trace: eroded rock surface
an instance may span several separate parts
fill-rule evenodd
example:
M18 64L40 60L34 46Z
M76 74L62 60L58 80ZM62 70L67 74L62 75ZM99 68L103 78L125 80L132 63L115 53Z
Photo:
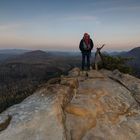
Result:
M140 94L140 80L132 76L125 74L123 74L116 70L112 72L111 71L103 70L99 71L91 70L87 72L81 72L79 68L74 68L67 76L63 76L58 79L54 79L50 81L43 86L39 89L31 96L26 99L21 103L13 106L8 109L0 115L0 127L6 125L3 129L0 128L0 140L139 140L140 138ZM11 119L8 121L10 115Z
M132 95L130 90L127 90L132 87L125 88L128 87L123 85L118 81L111 79L110 76L112 73L112 77L115 77L114 72L106 71L99 72L95 71L88 72L89 78L81 82L80 82L77 94L67 106L65 110L67 112L66 119L67 132L68 140L124 140L136 140L140 139L140 114L139 105L135 99ZM130 78L125 81L126 83L131 81L131 75ZM123 77L128 76L129 75L123 75ZM133 80L137 78L132 78Z
M64 122L64 118L63 107L65 107L70 101L71 100L74 93L74 89L64 85L54 84L56 85L48 85L45 87L43 87L37 91L36 92L36 93L26 99L21 103L17 105L13 106L1 114L0 119L2 124L5 120L4 115L7 119L8 114L12 116L12 119L8 127L8 128L3 131L0 132L0 140L55 140L66 139Z

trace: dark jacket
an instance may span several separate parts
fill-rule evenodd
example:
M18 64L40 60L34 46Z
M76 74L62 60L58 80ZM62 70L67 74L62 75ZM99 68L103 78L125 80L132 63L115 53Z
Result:
M82 53L91 53L92 48L93 50L94 45L92 39L90 39L90 49L86 50L84 48L84 41L83 43L84 40L83 39L80 41L79 48L80 49Z

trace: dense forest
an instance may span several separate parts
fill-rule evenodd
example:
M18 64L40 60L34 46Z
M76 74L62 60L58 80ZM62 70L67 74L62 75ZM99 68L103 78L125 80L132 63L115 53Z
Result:
M79 66L80 62L79 57L75 57L75 56L72 57L68 55L51 55L45 52L41 51L36 51L32 52L26 53L22 55L15 56L9 59L7 59L0 64L0 103L1 109L0 107L0 112L12 105L20 102L28 96L32 94L36 89L39 85L44 83L50 79L50 78L59 76L62 74L66 74L68 70L69 70L76 66Z

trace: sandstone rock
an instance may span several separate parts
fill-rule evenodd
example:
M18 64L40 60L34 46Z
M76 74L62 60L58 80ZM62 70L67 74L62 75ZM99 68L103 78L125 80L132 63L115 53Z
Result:
M61 80L61 78L59 77L57 78L53 78L47 81L47 84L59 84Z
M0 132L0 140L50 140L54 140L59 139L57 140L63 139L64 140L66 139L64 123L64 118L63 109L62 109L69 101L69 99L71 99L73 95L73 89L67 86L61 85L55 85L45 88L43 88L38 91L33 95L24 100L22 103L11 107L0 115L0 118L9 114L13 117L7 129L3 131Z
M89 78L104 78L104 75L100 72L95 70L91 70L87 72Z
M92 70L84 73L83 75L79 68L75 68L70 72L68 76L64 76L58 79L54 79L50 80L47 84L41 87L31 96L26 99L21 103L13 106L3 112L0 116L0 140L140 140L140 116L139 93L140 80L134 77L127 74L123 74L116 70L112 72L111 71L103 70L98 71ZM8 116L11 116L10 120Z
M123 86L118 83L113 81L110 79L103 79L105 80L98 78L100 79L89 79L81 83L80 84L78 92L76 97L72 99L71 103L67 106L65 110L67 115L66 120L66 125L68 140L72 139L75 140L88 140L92 139L111 140L121 140L125 139L130 140L134 140L137 138L135 137L140 138L138 131L140 131L140 113L139 106L132 96L131 97L130 91L126 90ZM133 126L129 124L129 120L130 121L134 121L135 122ZM128 132L128 130L132 130Z
M128 74L124 74L120 72L117 70L116 70L112 72L109 71L108 74L106 70L102 70L103 73L107 75L108 75L108 77L115 81L120 83L129 90L134 97L136 101L140 103L140 79L134 77Z
M61 80L60 84L62 85L66 85L74 89L77 88L78 88L79 85L78 80L77 78L61 78Z
M68 76L72 77L76 77L80 75L80 69L79 68L76 68L72 69L70 72L69 70Z

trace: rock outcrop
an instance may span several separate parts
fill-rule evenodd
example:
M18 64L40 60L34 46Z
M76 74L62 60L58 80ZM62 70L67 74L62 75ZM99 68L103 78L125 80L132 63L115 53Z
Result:
M13 106L9 108L0 115L0 140L67 140L140 140L140 80L134 77L127 74L123 74L116 70L112 72L111 71L103 70L98 71L92 70L85 72L80 71L78 68L74 68L67 76L61 76L60 78L56 78L52 79L47 83L41 87L32 95L26 99L21 103Z

